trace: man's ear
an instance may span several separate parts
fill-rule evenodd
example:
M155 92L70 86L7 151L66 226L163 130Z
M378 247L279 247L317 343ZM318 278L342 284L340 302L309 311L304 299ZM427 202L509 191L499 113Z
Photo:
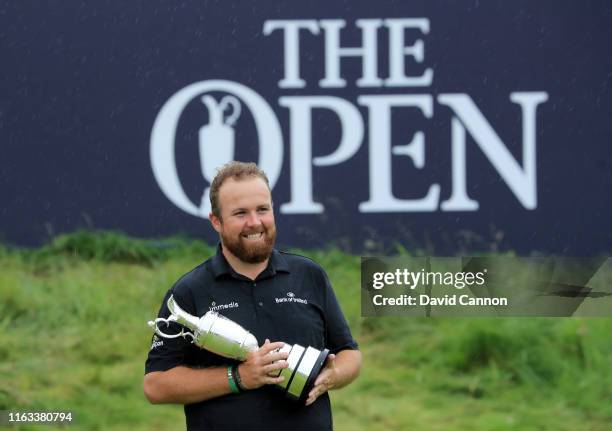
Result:
M214 229L219 233L220 233L221 227L221 220L211 212L209 214L209 219Z

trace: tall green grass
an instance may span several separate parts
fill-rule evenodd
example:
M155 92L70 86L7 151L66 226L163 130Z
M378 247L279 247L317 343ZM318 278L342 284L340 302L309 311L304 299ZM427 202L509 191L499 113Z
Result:
M332 394L336 430L612 430L612 323L611 319L539 318L360 318L360 258L332 249L304 252L325 266L365 358L361 377L351 385ZM52 243L35 250L19 250L0 247L0 410L73 410L76 430L173 430L184 421L181 406L150 406L142 394L143 366L152 336L145 322L156 315L163 294L178 277L214 253L214 247L188 239L137 240L112 232L81 232L56 238ZM14 429L40 429L33 426Z

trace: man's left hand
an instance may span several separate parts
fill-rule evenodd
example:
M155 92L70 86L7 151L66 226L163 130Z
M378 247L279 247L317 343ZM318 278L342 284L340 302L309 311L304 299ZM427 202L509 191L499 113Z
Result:
M337 355L329 354L326 363L326 365L320 373L315 382L314 386L310 392L306 401L306 406L311 404L320 396L329 390L334 388L337 380L337 373L338 375L335 359Z

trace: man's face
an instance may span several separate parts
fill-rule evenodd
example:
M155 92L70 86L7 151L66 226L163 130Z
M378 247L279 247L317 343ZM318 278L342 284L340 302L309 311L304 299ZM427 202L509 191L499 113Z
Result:
M223 247L243 262L250 263L259 263L265 261L270 255L274 246L276 235L275 223L270 192L265 182L259 178L251 178L238 181L231 178L223 183L219 190L219 201L221 213L220 219L211 214L210 219L215 229L220 235Z

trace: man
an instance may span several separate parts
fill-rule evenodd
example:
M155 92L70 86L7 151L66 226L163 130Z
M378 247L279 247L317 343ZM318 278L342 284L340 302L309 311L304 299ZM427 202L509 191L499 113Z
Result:
M220 239L217 254L186 274L170 289L163 301L159 317L169 317L166 301L171 294L187 313L200 317L210 310L215 310L249 330L259 340L266 340L262 346L234 369L242 391L228 374L228 367L236 362L199 348L182 338L155 338L145 366L144 393L151 403L184 403L188 430L237 430L247 426L249 430L332 430L331 408L327 391L345 386L357 377L361 364L361 356L325 273L319 265L304 257L274 250L276 230L270 189L266 175L253 163L231 162L221 168L210 187L211 212L209 218ZM283 377L275 377L280 369L287 367L287 353L277 352L284 342L322 350L327 347L331 353L304 405L287 399L275 384L283 382Z

